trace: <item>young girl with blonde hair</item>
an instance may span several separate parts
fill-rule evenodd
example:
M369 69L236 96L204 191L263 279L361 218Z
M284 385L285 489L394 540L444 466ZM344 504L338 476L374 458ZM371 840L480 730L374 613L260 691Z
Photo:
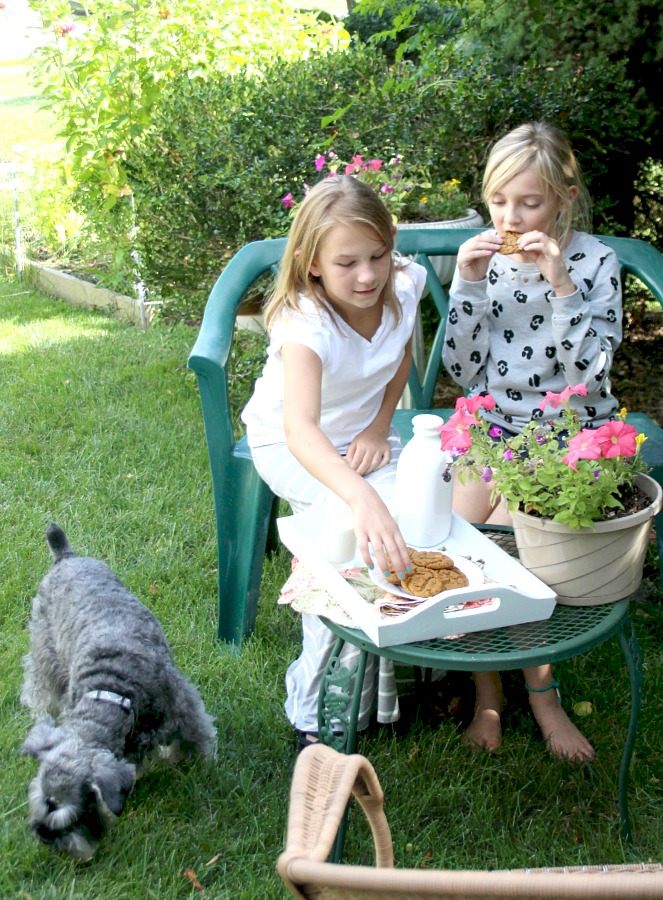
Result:
M242 415L257 471L277 495L287 500L295 513L321 501L331 491L350 506L359 553L368 567L376 565L388 573L387 555L398 572L409 572L410 562L405 542L384 500L393 493L396 464L402 444L390 420L407 382L411 363L411 339L418 304L427 276L422 266L400 258L394 251L394 229L390 214L373 188L352 177L335 175L313 186L295 213L275 288L265 310L270 340L265 368ZM303 615L303 654L288 668L286 713L299 734L299 747L317 738L317 699L322 675L335 638L317 616ZM391 662L373 657L367 669L358 727L366 727L374 698L378 667L381 674L378 721L393 722L399 715ZM357 649L347 646L342 665L351 666Z
M491 393L497 405L484 416L507 433L518 433L531 419L553 417L553 411L538 408L547 392L560 393L568 386L584 383L588 395L571 398L585 427L598 426L615 415L619 407L610 390L610 367L623 333L619 263L611 248L582 229L589 228L589 200L574 153L564 133L545 122L531 122L512 130L491 148L484 175L482 192L494 226L462 244L450 293L450 309L443 361L454 380L471 394ZM552 754L578 761L592 760L595 750L564 713L550 665L524 670L531 708ZM471 742L492 751L501 743L501 714L504 703L499 673L474 673L476 688L475 716L466 734ZM454 511L474 523L511 524L504 502L493 500L491 483L454 481ZM515 233L517 251L506 256L501 250L505 232Z

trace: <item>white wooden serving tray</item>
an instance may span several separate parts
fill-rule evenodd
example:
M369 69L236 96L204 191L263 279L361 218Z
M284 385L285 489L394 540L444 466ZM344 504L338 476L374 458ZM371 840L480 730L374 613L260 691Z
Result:
M324 556L321 549L322 506L315 506L301 513L277 519L277 524L281 540L365 633L376 646L382 647L548 619L553 613L557 595L546 585L482 533L457 515L453 513L451 532L440 548L484 562L485 584L444 592L421 603L410 611L394 617L383 615L377 608L360 596L354 588ZM482 600L492 598L491 604L466 610L447 610L447 607L474 600ZM352 564L356 566L366 566L361 558L357 555Z

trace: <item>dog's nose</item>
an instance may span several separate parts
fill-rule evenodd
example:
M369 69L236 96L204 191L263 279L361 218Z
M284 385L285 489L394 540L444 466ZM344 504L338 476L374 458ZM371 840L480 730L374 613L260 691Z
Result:
M58 835L58 833L52 831L44 822L33 824L33 829L38 838L44 843L48 844L52 844Z
M53 799L49 798L46 801L47 813L49 814L54 812L58 808L56 803Z

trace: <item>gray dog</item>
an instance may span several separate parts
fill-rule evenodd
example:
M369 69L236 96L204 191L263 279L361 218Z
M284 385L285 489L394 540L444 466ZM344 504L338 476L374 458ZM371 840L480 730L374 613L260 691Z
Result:
M172 758L215 755L216 731L195 686L176 669L165 637L155 616L131 593L103 562L73 554L62 528L52 523L45 534L55 563L41 583L32 604L30 653L25 657L25 677L21 699L40 719L34 726L20 750L39 759L41 768L29 787L30 825L41 841L80 860L90 860L103 833L120 814L147 753L158 746L168 747ZM59 728L47 713L60 715Z

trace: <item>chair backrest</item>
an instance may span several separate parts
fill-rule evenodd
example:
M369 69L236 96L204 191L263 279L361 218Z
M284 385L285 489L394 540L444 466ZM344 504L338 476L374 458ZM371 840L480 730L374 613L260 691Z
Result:
M452 871L448 870L394 869L391 838L383 807L383 794L376 774L368 759L358 754L347 756L321 744L314 744L302 751L296 762L291 788L286 845L276 864L279 874L293 896L303 898L355 898L383 900L413 900L427 898L442 900L516 900L521 897L531 900L642 900L663 897L663 865L644 864L492 871L474 870ZM348 801L353 797L359 802L371 827L377 867L337 865L326 861L331 850Z
M285 246L285 238L253 242L242 247L232 258L217 281L209 297L199 335L189 358L189 367L213 384L216 401L210 413L217 421L221 446L232 447L234 443L227 393L226 372L238 308L254 284L268 272L275 272ZM428 409L432 407L436 380L440 369L449 303L446 287L440 284L431 259L437 256L455 256L461 244L482 229L414 228L397 233L397 248L402 254L414 256L427 269L429 293L439 318L427 355L424 371L420 372L414 363L408 384L414 409ZM663 257L655 247L643 241L626 238L599 236L617 252L623 271L631 273L641 279L663 306Z

